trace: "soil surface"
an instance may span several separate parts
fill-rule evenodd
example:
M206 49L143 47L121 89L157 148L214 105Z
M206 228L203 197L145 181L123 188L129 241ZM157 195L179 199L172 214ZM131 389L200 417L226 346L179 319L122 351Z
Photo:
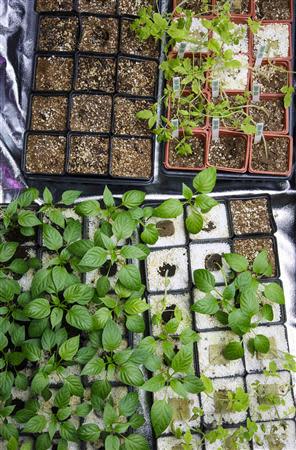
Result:
M252 150L252 154L251 165L252 169L262 171L269 171L283 173L287 171L289 167L289 140L284 137L274 137L270 139L266 139L267 155L263 140L261 143L255 145L253 144Z
M72 58L59 57L53 56L48 57L38 57L37 62L35 89L41 91L45 90L50 91L70 91L72 86L73 62Z
M45 131L43 130L52 131L62 131L66 130L67 126L67 120L68 98L63 96L33 96L32 107L31 129L34 130Z
M176 149L177 141L175 140L171 141L169 145L169 162L170 166L175 167L185 167L200 168L204 166L205 150L205 140L203 137L193 136L189 138L187 142L191 145L192 150L192 154L187 156L181 156L177 154Z
M221 120L223 127L231 128L237 130L239 130L242 122L245 118L245 112L246 112L245 108L241 108L247 103L247 101L243 102L244 101L235 95L228 95L229 107L232 108L236 108L236 112L235 109L230 110L233 114L224 118L222 117L221 116ZM219 98L216 102L213 99L212 101L217 104L221 103L225 100L223 98Z
M239 169L243 168L245 162L247 147L247 142L245 138L241 136L224 136L222 135L217 143L212 142L209 149L208 162L212 165L219 167Z
M156 227L158 231L160 237L169 237L174 235L175 231L175 227L173 221L169 220L162 220L158 222L157 221Z
M112 166L111 171L113 176L119 177L140 178L149 179L152 174L152 141L147 139L137 139L133 138L129 139L117 138L113 138L112 143Z
M223 263L222 262L222 256L219 254L210 254L206 256L205 261L205 268L210 271L217 271L221 269Z
M253 76L255 82L261 84L261 92L266 93L279 93L282 87L288 84L288 75L286 71L287 69L286 67L279 64L275 65L269 64L264 64L256 70Z
M77 36L78 30L78 19L75 17L65 17L61 18L48 16L49 17L41 17L40 22L39 36L39 40L38 49L42 51L64 51L66 52L75 51L76 47Z
M98 95L86 95L75 95L73 98L73 102L71 114L71 130L76 131L99 132L109 132L111 125L112 98L110 96Z
M118 1L119 13L122 14L137 15L139 11L139 9L143 7L147 7L152 6L155 10L155 0L120 0Z
M181 5L179 4L182 3L181 7L184 9L187 9L192 11L195 13L199 14L201 13L201 9L203 5L205 2L202 0L188 0L186 1L182 0L178 0L177 3L177 5ZM207 3L210 8L211 6L211 0L208 0Z
M80 57L78 64L78 73L75 85L75 90L96 90L100 91L113 93L115 89L116 63L115 59L109 58L87 57Z
M121 33L120 52L126 54L130 55L152 57L157 58L159 55L159 46L152 37L147 40L141 41L135 32L131 29L131 25L133 21L126 19L121 20Z
M27 140L26 157L26 170L31 173L56 174L62 174L64 171L66 144L66 138L62 136L36 135L29 135Z
M234 233L237 235L260 233L271 233L272 229L270 219L267 199L263 198L257 198L259 199L245 200L231 200L230 204Z
M250 1L249 0L245 0L237 1L234 0L233 3L233 7L232 5L231 12L234 14L248 14L249 12L249 5ZM226 3L226 0L216 0L217 4L217 5L222 6Z
M191 120L195 123L195 128L200 128L206 126L206 118L205 116L206 112L203 108L202 103L205 104L205 99L203 98L200 104L200 99L195 96L190 94L189 96L182 96L174 101L171 105L171 110L168 118L179 118L179 122L184 119ZM180 110L189 112L189 114L185 115L179 112ZM204 115L200 114L203 113Z
M83 174L104 175L108 173L109 155L109 138L97 136L72 136L70 143L70 151L68 171L69 173L78 174Z
M290 0L256 0L255 4L256 8L256 14L259 19L272 20L289 20L291 15L290 6Z
M115 97L114 116L114 132L117 134L128 135L145 136L152 135L151 130L149 130L145 121L137 119L136 115L139 111L150 108L153 102L146 100L138 100L122 97Z
M55 11L72 11L73 7L73 0L37 0L36 7L36 11L40 12Z
M276 276L276 262L272 238L251 238L247 239L234 239L234 252L244 256L247 258L251 265L253 264L254 260L259 253L263 250L267 250L269 259L272 265L273 271L272 276Z
M286 125L285 122L285 110L284 106L283 99L263 99L259 102L253 105L255 106L250 105L249 109L249 113L255 122L257 123L264 122L264 130L267 131L279 132L283 131ZM256 107L264 108L264 110L258 109Z
M78 11L82 12L95 13L115 14L116 10L116 0L78 0Z
M154 61L137 61L124 58L119 58L118 63L118 91L122 93L133 94L131 95L149 96L153 97L155 94L155 90L157 78L158 63Z
M107 18L92 16L88 16L86 17L82 17L82 36L81 41L79 47L80 51L84 51L104 53L108 53L112 54L117 52L118 46L118 19L112 18Z

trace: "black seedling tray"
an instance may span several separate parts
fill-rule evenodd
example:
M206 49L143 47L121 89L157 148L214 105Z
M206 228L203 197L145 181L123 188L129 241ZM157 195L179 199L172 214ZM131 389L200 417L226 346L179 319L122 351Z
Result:
M119 15L119 1L116 2L116 15L78 12L78 1L73 1L73 11L38 12L37 30L35 44L33 72L31 86L31 92L28 109L26 129L22 159L22 170L27 178L36 181L71 182L125 185L146 185L152 183L154 177L155 139L152 133L140 136L136 133L131 135L115 133L115 122L114 111L115 99L119 96L123 98L138 100L146 100L154 103L159 94L159 74L157 69L155 72L154 92L151 92L151 96L143 95L135 95L121 91L118 81L119 62L121 58L146 63L152 62L158 66L160 58L160 45L158 49L158 57L128 54L121 51L121 35L122 25L127 21L131 21L136 17L129 15ZM112 175L113 147L113 139L117 137L128 140L132 139L150 141L151 149L151 176L147 178L140 177L136 178ZM26 167L27 142L30 135L51 136L66 136L65 161L62 173L33 173L28 171ZM71 136L95 136L108 138L108 167L106 173L100 175L94 174L69 172L69 163L71 155ZM71 128L70 122L74 95L91 95L95 96L106 95L111 97L110 126L103 132L76 131ZM80 51L79 46L82 37L83 25L83 18L92 17L105 19L112 18L117 19L117 47L115 53L103 53L88 51ZM44 131L31 129L32 115L32 100L33 96L67 96L67 125L65 130L61 131L54 130ZM72 17L77 19L78 23L75 45L71 51L51 51L39 50L39 41L41 22L45 17L52 18L67 18ZM75 90L78 74L79 62L81 57L90 57L102 60L107 58L115 61L114 92L87 89ZM39 57L56 57L71 58L73 62L73 71L71 75L71 91L36 90L37 65ZM84 165L84 170L88 169L87 161ZM147 160L143 155L143 163ZM40 152L42 157L42 149L40 145ZM123 169L125 162L121 162ZM34 4L36 10L37 2Z

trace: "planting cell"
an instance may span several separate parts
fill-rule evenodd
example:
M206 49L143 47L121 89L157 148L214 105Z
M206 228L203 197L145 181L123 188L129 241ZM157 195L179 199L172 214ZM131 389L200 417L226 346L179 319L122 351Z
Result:
M248 84L249 74L249 57L246 55L240 55L239 60L241 65L239 68L231 69L225 69L224 64L219 62L213 67L212 74L212 79L218 79L221 85L221 89L228 91L243 91L247 88Z
M71 110L71 130L74 131L100 132L104 133L109 132L111 124L111 116L112 100L111 96L82 94L73 96L73 104Z
M288 24L275 23L271 23L265 24L263 23L260 28L258 32L254 36L254 47L253 51L256 56L258 49L260 45L266 45L264 56L266 58L286 58L290 56L290 29Z
M31 129L37 131L62 131L66 130L67 124L68 97L64 96L33 96L32 101Z
M275 276L277 271L276 263L276 259L273 241L270 237L251 237L246 239L242 239L238 238L233 241L234 252L244 256L248 259L251 264L259 253L263 250L267 250L269 260L272 266L273 271L272 276Z
M131 2L130 0L119 0L118 2L119 14L137 15L140 8L146 7L146 8L150 6L151 7L155 8L155 0L135 0Z
M275 421L269 422L257 423L258 427L256 434L256 439L253 439L253 449L256 450L271 448L275 447L276 448L289 449L293 449L296 441L296 435L295 422L292 420L282 420L280 421ZM267 447L265 446L265 442L269 446Z
M205 151L205 135L194 135L187 138L186 143L190 145L192 152L190 155L182 156L176 148L179 143L178 140L173 140L168 142L167 146L168 158L168 163L171 168L184 168L185 170L188 168L192 169L204 167Z
M173 246L181 245L185 245L186 241L186 235L184 223L184 218L182 214L176 218L172 219L162 219L154 217L150 218L147 222L149 224L155 224L159 234L159 237L157 241L154 245L151 245L151 247L163 247L165 248Z
M289 66L285 63L267 63L262 65L258 68L253 71L253 82L255 82L261 86L261 92L264 93L278 94L281 92L281 88L285 86L290 84L289 75L286 70L289 70Z
M147 284L149 292L165 291L165 286L166 276L169 284L167 289L170 291L185 289L188 287L189 280L188 275L188 260L186 248L172 248L170 249L160 250L151 252L146 261L147 279Z
M231 450L233 449L233 445L237 445L237 434L241 432L240 431L239 428L227 428L228 434L228 436L223 440L219 439L217 440L213 443L211 443L206 440L205 449L208 450L217 450L217 448L225 450ZM249 443L245 441L241 442L239 440L239 449L242 450L250 450L251 448L250 444Z
M190 37L190 39L194 39L198 42L194 43L188 42L187 43L186 51L189 52L200 53L198 52L205 53L208 51L207 45L208 43L208 30L202 24L202 20L197 18L193 18L190 30L188 37ZM180 47L180 43L177 43L175 49L174 47L174 51L178 51Z
M273 0L269 1L265 0L255 0L255 12L258 19L263 20L273 20L271 21L280 20L282 21L291 19L291 4L292 4L291 0Z
M102 13L105 14L114 14L116 11L116 0L78 0L78 8L79 12L84 12L98 14Z
M227 238L230 237L228 216L227 209L225 203L222 202L215 206L208 212L203 215L204 219L204 224L202 230L197 234L190 234L190 239L195 240L202 240Z
M219 42L222 46L222 51L231 50L235 54L239 54L243 53L247 54L249 50L249 46L248 29L247 24L240 24L232 23L233 28L231 31L232 37L237 43L226 44L220 37L218 33L214 32L212 37Z
M241 235L263 233L272 233L272 227L269 206L269 201L266 197L247 199L241 199L229 200L233 230L235 235Z
M230 4L230 10L232 14L239 15L245 15L250 14L251 10L251 4L253 0L242 0L238 2L233 2L233 0ZM229 0L214 0L216 5L220 7L220 8L226 4L226 3L229 4Z
M70 149L68 165L68 172L74 174L83 174L104 175L108 173L109 159L109 138L100 136L87 136L72 135L70 139Z
M157 450L163 450L174 449L178 450L180 448L181 450L180 443L181 441L173 436L165 436L167 437L162 437L158 439L157 440ZM199 436L192 434L192 438L191 445L196 446L192 448L199 448L201 444L201 440Z
M115 177L121 177L138 178L149 179L152 174L152 141L149 139L138 139L134 138L126 139L116 137L112 139L112 155L111 174Z
M76 48L76 39L78 31L78 21L76 17L60 17L44 16L46 17L41 17L40 22L39 36L38 49L41 51L73 52Z
M209 147L208 158L208 164L216 167L222 170L232 169L235 171L244 171L246 164L246 160L248 148L247 147L248 143L246 137L242 135L221 134L218 142L212 141Z
M95 90L102 91L110 93L114 92L115 88L115 79L116 63L115 59L111 58L89 57L84 57L80 56L78 60L78 73L77 78L75 82L75 90Z
M221 266L227 274L229 270L228 266L222 258L223 253L231 253L231 247L229 243L221 241L223 242L218 242L196 243L190 245L190 256L192 275L192 279L195 270L200 269L206 269L212 272L214 276L217 284L223 283L224 279L220 270Z
M117 134L126 135L147 136L151 135L151 131L147 127L145 122L137 118L136 114L142 110L150 108L153 102L145 99L134 99L126 97L119 97L119 96L115 98L114 105L114 132Z
M118 91L121 93L143 96L149 96L153 97L155 93L155 86L157 78L157 73L158 63L154 61L142 61L124 58L119 58L118 63L118 79L117 77Z
M118 48L118 19L114 18L110 18L91 16L82 16L82 36L79 47L79 50L85 52L94 52L112 54L116 53Z
M39 12L60 11L72 11L73 5L73 0L37 0L36 3L36 11Z
M73 68L74 64L73 62L73 58L67 57L62 57L54 56L44 57L38 56L37 61L35 89L38 91L70 91L72 86L72 82Z
M26 171L32 173L62 174L64 170L66 143L66 138L62 136L38 135L31 134L27 136L26 157Z
M134 31L131 28L132 21L128 19L121 19L121 32L120 51L121 53L136 56L143 56L148 57L157 58L159 54L159 48L154 39L150 38L144 41L141 41Z
M250 159L249 170L256 173L286 174L291 172L292 157L291 140L287 137L275 135L276 136L266 136L264 141L262 140L259 144L255 144L252 139L251 155Z
M231 361L225 359L222 353L224 347L231 341L239 341L239 337L230 331L212 331L210 332L203 332L199 334L201 338L197 345L198 345L198 352L200 372L209 377L217 377L221 378L227 376L243 375L244 371L244 367L242 359Z
M264 132L273 132L278 133L287 132L288 124L286 118L287 111L284 106L284 102L283 98L265 99L261 98L260 103L252 104L252 102L249 106L249 113L255 123L264 123Z

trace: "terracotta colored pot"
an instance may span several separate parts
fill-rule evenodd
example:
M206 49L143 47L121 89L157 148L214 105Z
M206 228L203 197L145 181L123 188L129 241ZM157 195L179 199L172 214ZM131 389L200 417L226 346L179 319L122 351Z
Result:
M226 129L220 129L220 136L236 136L242 138L246 141L246 149L244 163L243 167L239 168L240 169L229 167L225 167L217 165L214 165L209 162L210 148L212 140L212 134L210 131L209 139L209 143L206 154L206 165L209 167L216 167L218 171L219 170L229 172L241 173L245 173L247 170L249 159L250 144L250 140L249 136L240 132L231 131Z
M271 60L278 61L284 61L291 60L293 56L292 32L292 30L291 23L287 21L272 21L264 20L266 21L262 21L262 25L275 24L282 24L287 25L289 32L289 47L288 56L286 57L278 57L264 58L263 62L269 59ZM250 42L251 40L251 48L250 53L252 60L253 58L253 63L254 63L256 59L256 55L254 51L254 42L255 42L253 33L251 33Z
M288 86L292 86L293 79L292 74L292 66L290 61L286 60L279 61L277 60L271 60L273 66L274 65L278 66L282 66L289 72L288 75ZM262 94L266 97L282 97L283 94L279 92L278 93L266 92L262 92ZM252 92L254 81L254 74L255 73L251 72L251 86L250 88ZM262 62L263 67L264 66L269 64L270 63L266 60Z
M187 171L194 172L202 170L205 168L205 159L206 151L208 147L209 133L206 131L194 130L192 135L200 138L203 139L204 143L204 156L203 165L199 166L173 165L170 164L171 141L167 142L165 146L165 150L164 167L168 170L172 170Z
M284 119L283 129L281 130L265 131L264 134L269 135L277 134L284 135L288 134L289 132L289 110L288 108L284 108L284 103L283 101ZM262 100L275 100L284 99L284 95L278 96L280 95L274 96L265 96L263 93L260 98ZM259 104L257 105L260 105L260 101Z
M254 138L251 139L250 152L249 172L254 174L275 175L284 176L288 176L290 175L292 170L293 156L293 138L290 136L285 136L278 134L272 134L268 135L264 132L265 139L268 140L275 138L279 138L287 140L287 153L288 159L287 170L283 172L275 171L261 170L252 168L253 157L254 147Z
M277 23L282 22L287 22L287 21L291 22L293 21L294 9L294 1L292 0L289 1L290 5L290 16L288 19L280 20L276 20ZM263 23L267 21L265 20L259 19L257 18L256 13L256 0L252 0L253 6L253 12L254 18L258 19L257 20L261 20Z

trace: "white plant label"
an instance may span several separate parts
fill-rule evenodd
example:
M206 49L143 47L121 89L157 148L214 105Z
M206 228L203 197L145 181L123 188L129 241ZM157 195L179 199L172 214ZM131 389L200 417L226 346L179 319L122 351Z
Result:
M173 80L173 91L174 91L177 98L180 97L181 85L181 81L180 77L174 77Z
M264 127L264 123L257 123L256 126L256 133L254 139L254 144L259 144L261 142L263 134Z
M252 96L253 102L258 102L260 101L261 89L261 85L257 83L254 83L253 86L252 92Z
M175 138L179 138L179 120L177 119L172 119L171 122L173 128L172 137Z
M214 79L213 81L212 79L212 97L215 98L219 97L220 89L220 83L218 79Z
M179 48L178 53L178 57L180 58L184 58L184 55L186 51L187 45L187 43L185 42L181 42Z
M213 118L212 121L212 140L213 142L217 142L219 141L220 129L220 119L218 118Z
M256 57L255 66L256 67L257 67L261 66L263 59L266 47L266 45L265 44L261 44L258 49Z

